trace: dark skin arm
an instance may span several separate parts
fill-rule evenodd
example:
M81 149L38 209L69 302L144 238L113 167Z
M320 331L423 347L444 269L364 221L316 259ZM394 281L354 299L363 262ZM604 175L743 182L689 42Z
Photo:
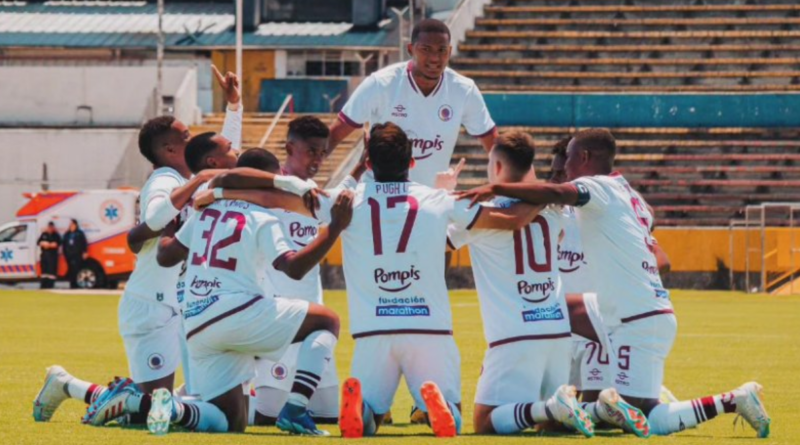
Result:
M138 254L146 241L158 237L162 231L153 231L144 223L140 223L128 232L127 239L128 246L133 253Z
M352 133L358 129L344 122L340 119L337 119L330 128L330 134L328 139L328 143L326 151L326 156L330 154L338 145Z
M176 222L172 222L164 228L158 243L157 260L158 264L163 267L171 267L176 265L187 258L189 252L187 247L180 243L175 235L177 226Z
M497 128L494 128L493 131L488 134L478 138L481 142L482 145L487 153L491 151L493 146L494 146L495 140L498 134Z
M239 200L249 202L265 208L279 208L314 218L314 216L305 205L303 198L297 196L289 193L278 190L245 190L223 189L223 199ZM199 210L209 205L215 201L212 190L207 190L200 193L195 199L194 203L195 209Z
M456 192L455 196L460 199L470 199L472 205L492 198L498 195L518 199L530 204L539 205L557 204L562 205L575 205L578 198L578 191L572 184L526 183L504 183L502 184L490 184L475 188L471 190L460 192Z
M298 252L291 252L281 258L275 266L277 270L282 271L288 276L296 280L300 280L312 269L321 262L333 246L342 232L350 223L352 216L352 206L353 194L349 191L343 191L337 198L336 202L331 210L332 219L330 225L321 229L317 237L308 245Z

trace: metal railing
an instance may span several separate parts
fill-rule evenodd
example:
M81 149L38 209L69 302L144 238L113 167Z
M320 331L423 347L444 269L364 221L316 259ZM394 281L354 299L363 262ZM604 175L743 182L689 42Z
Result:
M287 107L291 107L290 110L290 114L293 113L293 96L290 94L286 96L286 97L281 106L273 118L272 122L259 142L258 147L264 148L266 144L271 136L273 131L282 117Z
M451 40L453 47L453 55L457 55L458 51L458 44L465 40L466 32L474 26L475 18L483 15L483 7L491 2L491 0L461 0L450 17L445 22L450 30L451 36Z

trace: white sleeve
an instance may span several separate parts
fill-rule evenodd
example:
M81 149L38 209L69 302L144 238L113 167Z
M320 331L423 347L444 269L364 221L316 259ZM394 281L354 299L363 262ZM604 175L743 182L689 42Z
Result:
M580 208L583 211L596 212L600 212L608 205L610 198L607 189L601 182L594 178L590 177L583 177L570 182L577 188L578 196L578 200L575 205L576 208Z
M355 128L361 128L365 122L369 122L373 114L380 105L380 89L375 77L371 75L367 78L357 87L344 106L339 114L339 119L346 124Z
M162 229L180 213L180 209L176 209L171 202L171 195L172 191L181 185L175 178L169 175L163 175L153 180L149 187L147 194L147 201L142 203L143 211L144 221L151 230L157 231Z
M477 220L484 207L485 206L479 205L469 208L470 200L466 199L458 200L447 193L445 206L446 205L449 211L449 218L451 223L458 229L470 230Z
M358 185L358 181L354 178L349 175L345 178L335 187L327 190L328 194L333 193L337 194L344 190L354 190Z
M226 108L225 118L221 132L221 135L232 142L232 148L236 150L241 150L242 134L243 108L241 101L236 111L234 111L227 107Z
M197 224L198 212L195 212L182 226L176 234L176 238L182 245L188 249L190 249L192 236L195 224Z
M290 247L286 233L284 228L278 219L271 219L260 225L257 235L257 240L259 251L263 252L268 263L272 266L281 257L287 253L294 250Z
M470 233L472 232L462 227L459 227L452 224L448 226L447 237L447 242L450 247L455 250L460 248L470 243Z
M331 210L341 190L332 189L329 194L329 197L319 196L320 208L314 211L314 215L317 220L324 224L330 224L331 220Z
M477 137L481 137L491 132L496 126L489 113L482 95L476 84L469 90L467 97L462 118L462 124L470 135Z

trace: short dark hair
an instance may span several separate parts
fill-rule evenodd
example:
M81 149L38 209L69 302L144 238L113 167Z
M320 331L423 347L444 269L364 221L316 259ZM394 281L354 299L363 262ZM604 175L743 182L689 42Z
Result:
M405 132L394 123L387 122L383 124L375 124L371 129L368 141L368 153L375 179L380 182L401 182L407 180L412 157L412 144Z
M555 143L552 149L552 155L557 156L566 157L566 153L568 145L573 136L568 135Z
M412 31L411 39L411 43L416 43L420 34L423 33L439 33L446 34L449 41L451 37L450 31L446 24L440 20L432 19L424 19L415 25Z
M615 139L609 130L602 128L593 128L577 132L572 139L574 145L575 144L576 148L591 151L604 157L613 162L616 152L616 143Z
M509 131L501 134L497 137L493 150L501 154L503 157L516 172L523 174L527 173L530 169L533 163L535 155L534 144L533 138L527 133L523 131Z
M184 154L185 161L191 172L195 174L205 169L205 159L213 150L217 148L217 143L212 139L218 134L215 132L205 132L191 138L186 147Z
M276 173L280 171L280 163L276 156L264 149L260 148L251 148L245 150L239 157L237 163L237 167L248 167L271 173Z
M330 134L329 128L318 117L307 115L309 116L303 116L293 119L288 126L288 138L291 139L297 138L303 140L307 140L311 138L328 138Z
M140 153L152 164L157 164L156 154L156 140L168 134L172 130L172 126L175 120L174 116L161 116L148 120L142 127L139 133L138 142Z

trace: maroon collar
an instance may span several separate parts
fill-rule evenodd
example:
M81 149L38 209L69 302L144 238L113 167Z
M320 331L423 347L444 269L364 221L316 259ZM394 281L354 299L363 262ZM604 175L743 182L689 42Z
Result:
M409 61L407 64L407 70L406 68L407 76L408 80L413 90L417 93L421 95L422 94L415 81L412 74L413 62ZM440 89L444 81L444 77L445 73L443 73L440 78L434 90L427 96L422 97L431 97L435 96Z

